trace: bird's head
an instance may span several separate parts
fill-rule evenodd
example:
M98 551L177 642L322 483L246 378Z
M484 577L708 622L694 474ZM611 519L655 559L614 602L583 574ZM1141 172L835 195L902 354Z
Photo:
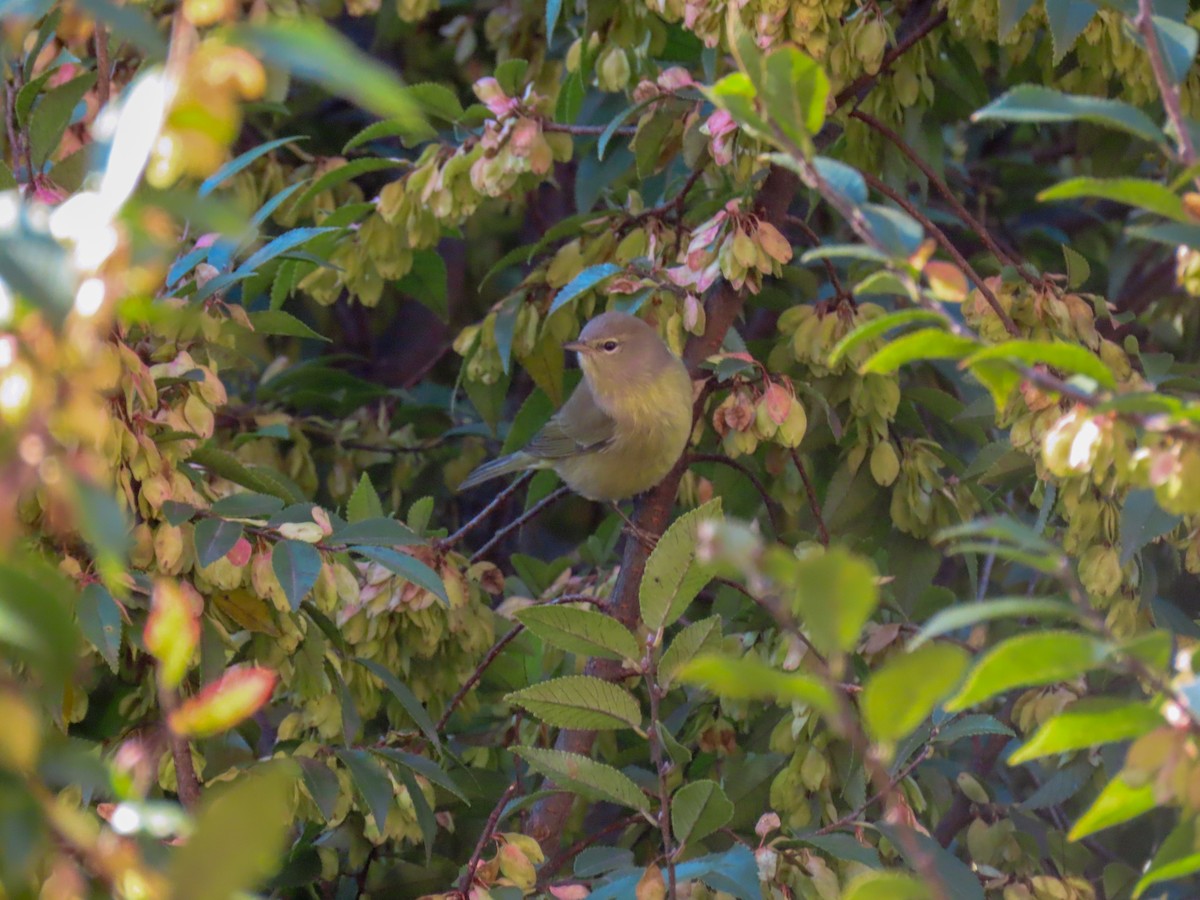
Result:
M581 368L591 384L605 394L623 385L637 384L652 378L660 369L671 361L671 354L653 327L635 316L615 311L604 313L590 320L582 330L577 340L564 344L564 349L577 353Z

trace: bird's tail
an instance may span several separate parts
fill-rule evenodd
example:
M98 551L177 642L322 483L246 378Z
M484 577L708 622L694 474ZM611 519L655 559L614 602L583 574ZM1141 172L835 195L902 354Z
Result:
M459 492L472 488L492 479L533 467L534 460L528 453L518 452L483 463L466 476L457 488Z

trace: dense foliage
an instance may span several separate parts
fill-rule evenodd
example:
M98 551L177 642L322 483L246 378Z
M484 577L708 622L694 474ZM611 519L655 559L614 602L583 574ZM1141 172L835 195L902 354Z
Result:
M285 897L912 898L1029 900L1196 896L1200 866L1200 684L1193 673L1200 580L1200 123L1199 12L1176 0L913 0L903 3L796 0L508 0L487 4L182 0L178 4L24 0L0 6L5 100L0 192L0 897ZM605 308L640 314L690 366L696 385L694 436L675 470L624 514L566 494L549 472L460 494L455 487L486 456L521 447L578 382L561 346Z

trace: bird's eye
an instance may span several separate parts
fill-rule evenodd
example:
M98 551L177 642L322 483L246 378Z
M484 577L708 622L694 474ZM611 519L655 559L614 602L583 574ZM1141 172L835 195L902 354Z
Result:
M610 353L615 351L618 347L618 342L614 340L607 340L601 345L603 350Z

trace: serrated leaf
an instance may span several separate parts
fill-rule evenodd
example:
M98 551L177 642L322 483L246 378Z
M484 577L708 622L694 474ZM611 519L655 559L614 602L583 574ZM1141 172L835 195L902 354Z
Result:
M828 688L816 678L797 672L783 672L771 667L752 655L739 659L712 653L705 653L684 664L677 672L676 679L681 682L698 685L719 696L736 700L769 699L779 703L804 702L825 713L833 709L833 699Z
M286 837L291 821L291 797L296 771L288 764L276 762L256 767L227 785L216 785L205 793L194 831L182 846L175 848L169 859L170 896L176 900L224 900L257 887L278 869L285 857Z
M1040 192L1036 198L1042 202L1088 198L1109 200L1138 208L1186 224L1192 224L1194 220L1188 215L1179 196L1157 181L1138 178L1110 178L1076 177L1061 182Z
M984 890L974 871L925 833L899 824L872 823L871 827L884 835L913 869L921 869L921 864L914 856L918 854L931 864L940 882L946 896L958 900L985 900Z
M298 610L301 603L315 584L320 572L322 564L320 553L310 544L294 540L281 540L272 549L272 568L283 589L293 611Z
M1126 822L1158 807L1154 794L1154 780L1148 780L1142 785L1133 788L1118 774L1105 787L1068 833L1068 840L1077 841L1104 829Z
M242 524L215 517L208 517L197 522L194 527L194 544L198 562L201 567L206 567L226 556L243 535L244 531Z
M1018 635L995 646L975 665L962 688L944 707L949 711L956 711L981 702L1013 688L1046 685L1075 678L1101 665L1111 650L1107 644L1088 635L1062 631Z
M1098 7L1089 0L1045 0L1044 7L1053 45L1053 63L1058 65L1073 47L1080 36L1098 11Z
M1000 360L1028 365L1047 364L1068 373L1085 375L1104 387L1113 388L1116 383L1111 370L1093 353L1083 346L1062 341L1008 340L987 347L975 352L962 361L961 366L968 369L981 360Z
M1078 618L1078 611L1068 603L1056 600L1016 597L958 604L939 611L922 628L909 644L910 649L915 649L934 637L984 622L998 619L1026 617L1071 620Z
M449 599L441 576L425 563L409 554L383 547L359 546L351 546L350 550L369 560L378 563L406 580L423 588L438 597L444 604L449 605Z
M188 462L197 464L217 475L252 491L272 495L287 503L299 502L304 498L280 477L272 478L270 473L257 467L248 467L230 453L209 445L205 445L193 450Z
M370 519L376 519L384 516L382 504L368 474L363 472L347 503L346 511L347 521L351 524Z
M1163 132L1150 117L1137 108L1122 101L1089 96L1072 95L1038 85L1019 85L972 115L974 121L1002 121L1038 123L1084 121L1118 129L1151 142L1165 143Z
M938 743L949 745L958 740L985 735L999 735L1014 736L1012 729L1005 725L993 716L984 714L970 714L957 717L948 724L940 728L934 739Z
M679 517L661 537L647 560L639 589L639 603L643 621L650 630L667 627L681 617L690 603L711 578L710 569L696 559L697 530L701 522L711 519L719 519L723 513L719 496Z
M385 832L387 816L394 799L394 792L391 780L377 759L366 750L347 748L337 748L334 752L338 758L345 766L357 791L366 805L380 833Z
M558 291L547 314L549 316L587 291L597 287L600 283L622 271L622 267L612 263L604 263L585 268Z
M1008 765L1016 765L1044 756L1098 746L1107 743L1134 739L1165 724L1163 717L1144 701L1129 701L1112 698L1099 697L1081 699L1050 719L1042 723L1035 734L1009 757Z
M1146 489L1130 490L1121 505L1120 520L1120 563L1123 567L1147 544L1173 531L1182 520L1180 516L1168 513L1159 506L1152 490Z
M513 752L527 761L531 768L543 775L554 780L558 785L592 799L605 799L643 812L649 809L648 799L631 779L615 768L579 754L555 750L526 747L516 747Z
M1066 768L1057 771L1035 791L1018 804L1022 810L1037 810L1059 805L1073 798L1091 781L1095 771L1090 762L1085 759L1079 759Z
M625 689L599 678L583 675L571 675L545 681L506 695L506 702L523 707L535 716L550 725L563 728L599 730L628 727L639 728L642 720L642 712L637 700Z
M702 779L684 785L671 797L671 817L673 833L680 846L700 841L727 824L733 815L734 807L722 788L714 781Z
M1090 276L1091 268L1086 258L1080 253L1067 245L1061 245L1069 286L1073 289L1077 289L1083 285Z
M637 639L627 628L610 616L595 611L561 606L530 606L517 613L516 618L531 632L546 642L569 652L616 660L639 660L642 654Z
M794 47L783 46L773 51L764 57L761 83L759 87L764 108L772 124L783 130L794 143L802 147L823 128L830 89L830 82L822 66Z
M938 359L956 359L966 356L979 347L978 343L970 339L953 334L938 328L924 328L901 336L890 341L868 359L859 369L860 374L888 374L911 362Z
M902 872L888 871L872 872L868 871L861 874L852 879L841 896L841 900L929 900L933 896L929 887L912 876Z
M343 163L326 171L310 185L294 202L293 209L304 208L320 194L364 174L402 166L401 161L385 157L364 157Z
M108 589L98 582L92 582L84 587L76 606L76 617L82 634L102 656L113 672L117 672L122 638L122 621L121 611Z
M711 643L719 643L722 630L722 621L720 616L711 616L687 626L676 635L663 653L658 665L658 681L664 687L670 687L680 667L687 663Z
M440 747L440 741L435 725L427 711L410 689L385 667L377 661L360 658L355 658L355 662L372 672L399 702L418 727L435 746Z
M876 741L897 741L907 736L930 715L938 703L956 687L969 662L968 654L955 644L928 644L909 653L892 657L871 675L864 687L861 698L861 708L868 731Z

